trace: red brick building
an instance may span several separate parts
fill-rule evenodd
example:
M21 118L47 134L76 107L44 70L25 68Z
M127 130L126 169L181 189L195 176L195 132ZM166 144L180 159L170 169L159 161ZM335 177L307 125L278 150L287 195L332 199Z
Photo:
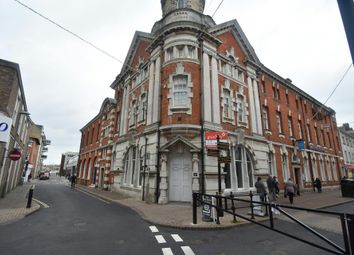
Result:
M115 90L115 103L110 104L109 117L104 114L104 103L99 115L82 129L82 139L80 153L80 181L86 184L102 183L102 172L105 177L105 187L147 200L164 204L170 201L191 202L193 190L214 194L218 189L218 170L216 158L207 155L205 147L205 132L218 131L227 132L232 163L222 164L222 189L224 193L232 192L241 193L253 190L255 181L258 176L278 175L280 183L292 176L301 188L311 188L311 179L317 177L322 178L324 186L338 185L342 157L334 111L293 85L289 79L284 79L263 65L258 58L238 23L234 20L218 25L210 17L203 14L205 0L161 0L163 16L153 27L151 33L136 32L121 71L110 87ZM109 121L109 138L97 140L95 133L101 133ZM298 150L297 145L301 139L305 141L305 151Z
M84 127L81 130L82 135L80 147L79 167L78 176L78 183L89 186L90 185L95 185L96 187L108 189L107 188L110 181L112 154L113 134L114 136L116 122L115 120L116 100L107 97L102 104L99 114Z

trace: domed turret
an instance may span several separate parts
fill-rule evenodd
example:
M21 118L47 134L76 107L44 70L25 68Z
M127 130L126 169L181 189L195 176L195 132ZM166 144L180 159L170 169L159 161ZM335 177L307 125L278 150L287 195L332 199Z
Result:
M160 21L156 22L152 30L152 34L165 32L168 30L174 29L178 27L183 27L196 28L198 29L202 26L207 27L211 27L215 25L215 23L211 17L203 14L205 6L205 0L161 0L161 5L163 17Z
M161 0L161 3L163 15L164 16L172 11L179 9L192 9L198 12L203 13L205 5L205 0Z

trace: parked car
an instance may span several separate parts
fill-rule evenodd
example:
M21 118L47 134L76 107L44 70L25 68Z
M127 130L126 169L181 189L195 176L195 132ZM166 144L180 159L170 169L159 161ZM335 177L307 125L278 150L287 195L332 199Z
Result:
M39 179L42 180L48 180L50 176L49 172L43 172L39 174Z

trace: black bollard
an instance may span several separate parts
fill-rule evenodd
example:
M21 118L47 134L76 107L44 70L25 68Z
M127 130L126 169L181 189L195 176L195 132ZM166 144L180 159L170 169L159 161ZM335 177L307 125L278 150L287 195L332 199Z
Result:
M27 204L26 208L31 208L32 199L33 195L33 190L34 192L35 185L32 185L29 191L28 196Z

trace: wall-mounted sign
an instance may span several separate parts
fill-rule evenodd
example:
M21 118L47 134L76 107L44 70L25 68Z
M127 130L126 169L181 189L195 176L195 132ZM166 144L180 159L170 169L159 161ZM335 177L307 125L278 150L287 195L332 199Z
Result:
M12 119L2 115L0 115L0 142L8 142L11 129L12 121Z
M17 150L18 149L13 149L9 154L9 158L14 161L16 161L20 159L21 157L21 151Z

